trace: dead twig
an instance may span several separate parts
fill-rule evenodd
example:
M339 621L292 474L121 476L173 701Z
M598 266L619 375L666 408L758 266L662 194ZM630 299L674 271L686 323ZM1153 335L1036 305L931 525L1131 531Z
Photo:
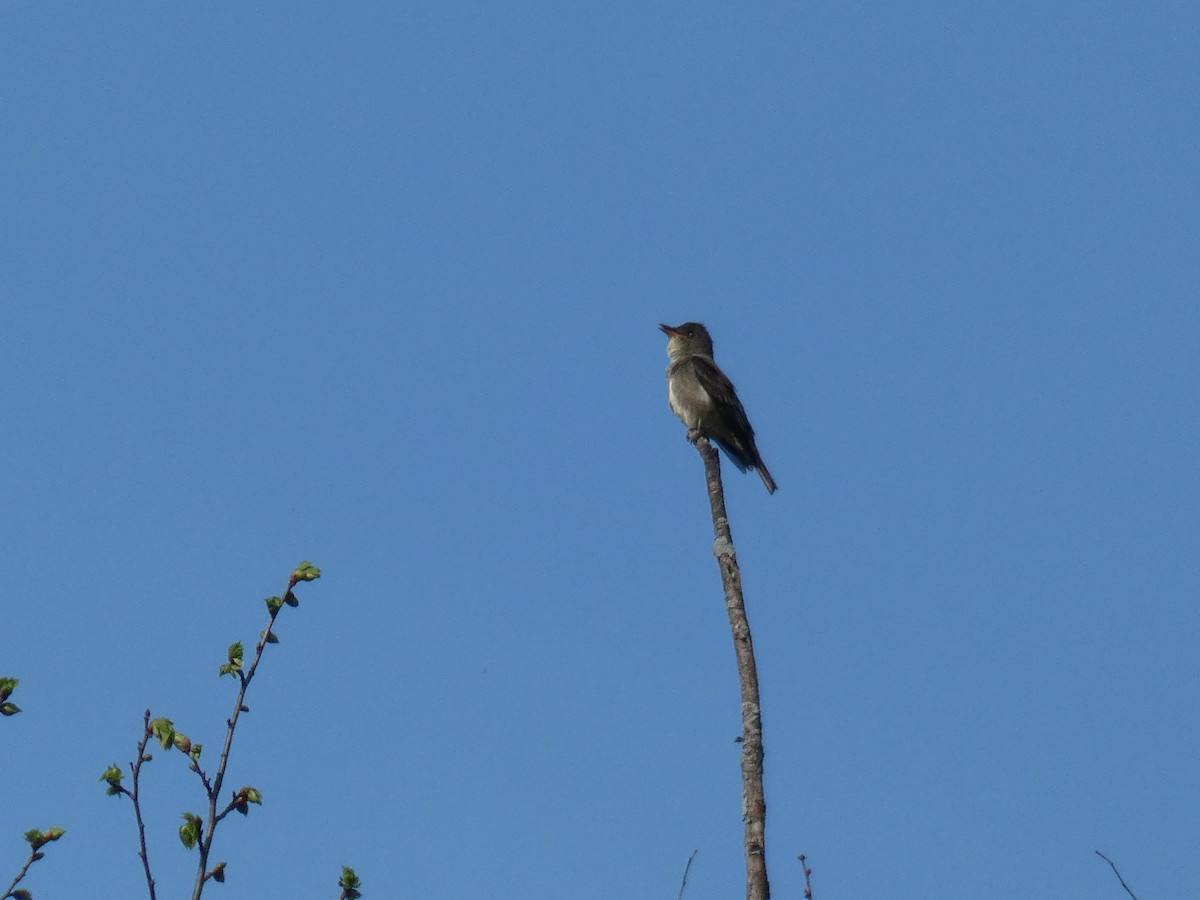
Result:
M677 900L682 900L683 895L691 865L699 850L693 850L687 861L681 882L681 885L677 896Z
M1109 864L1121 885L1133 900L1137 900L1137 897L1121 875L1115 864L1104 854L1100 851L1096 849L1095 853L1106 862Z

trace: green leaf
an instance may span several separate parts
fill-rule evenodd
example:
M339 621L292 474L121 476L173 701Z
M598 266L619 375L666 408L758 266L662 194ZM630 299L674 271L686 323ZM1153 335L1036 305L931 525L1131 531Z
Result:
M58 826L53 826L43 832L35 828L26 831L24 835L25 840L29 843L36 856L40 859L40 854L35 853L42 847L49 842L56 841L63 836L65 830Z
M201 831L201 820L199 816L193 813L188 812L181 815L185 821L179 830L180 840L186 849L190 850L194 849L200 837Z
M319 568L309 561L305 560L300 563L293 572L291 576L293 582L308 581L312 581L318 579L321 573Z
M281 609L283 602L282 598L277 596L273 596L266 598L265 602L270 613L274 613Z
M219 671L221 676L228 674L238 673L243 669L244 657L244 648L242 642L238 641L230 645L227 651L227 663L221 665Z
M362 895L358 890L361 886L361 882L353 868L346 866L342 866L342 874L337 885L343 889L342 897L348 900L358 900Z
M112 764L104 770L99 780L107 783L110 786L106 792L109 796L119 795L122 791L121 785L123 778L123 770L116 764Z
M267 644L275 644L279 643L279 639L272 631L268 631L265 639Z
M11 677L0 677L0 702L8 698L19 683L19 679Z
M201 754L203 744L198 743L194 743L188 753L193 761L198 761Z
M235 792L231 804L242 815L248 815L248 804L253 803L258 805L262 805L262 793L256 788L249 786L244 786Z
M239 672L242 670L244 657L244 648L242 642L237 641L229 646L227 653L228 666L232 672Z
M219 861L213 868L210 873L210 876L219 883L224 883L225 879L225 868L227 864L226 861Z
M170 719L164 717L160 717L153 720L150 724L151 733L155 736L163 749L169 749L174 746L175 734L173 723Z
M120 783L123 779L123 771L119 765L114 763L107 767L103 772L99 780L105 781L111 783Z
M20 707L10 701L0 702L0 714L6 717L14 715L22 711Z

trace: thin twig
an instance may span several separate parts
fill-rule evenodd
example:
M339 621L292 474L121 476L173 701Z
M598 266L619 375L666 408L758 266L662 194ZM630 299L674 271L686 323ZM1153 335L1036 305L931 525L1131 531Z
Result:
M13 893L17 886L23 880L32 864L42 857L36 850L31 850L30 856L3 894L0 894L0 900L6 900L6 898L12 897Z
M144 735L137 745L137 754L136 761L131 763L132 789L128 792L133 806L138 833L139 850L138 855L142 862L150 900L156 900L155 881L151 873L145 836L145 827L139 800L140 773L142 765L148 758L145 753L148 742L152 735L150 724L151 711L147 709L144 713Z
M743 782L744 845L747 869L747 900L769 900L770 894L765 851L765 825L766 807L763 783L763 745L760 698L755 659L738 566L725 507L718 452L703 436L695 442L704 462L715 536L713 550L720 568L738 668L742 709L741 766Z
M681 882L681 885L677 896L677 900L682 900L683 895L691 865L699 850L693 850L687 861Z
M811 869L806 862L806 857L803 853L798 855L798 859L801 863L805 881L805 889L804 896L805 900L813 900L813 895L810 878L812 873Z
M1104 854L1100 851L1096 849L1095 853L1108 863L1122 886L1132 899L1137 900L1136 895L1125 881L1114 863Z
M211 793L212 785L205 771L200 767L198 758L191 757L191 754L187 754L189 761L189 766L193 772L195 772L200 780L205 791L206 796Z

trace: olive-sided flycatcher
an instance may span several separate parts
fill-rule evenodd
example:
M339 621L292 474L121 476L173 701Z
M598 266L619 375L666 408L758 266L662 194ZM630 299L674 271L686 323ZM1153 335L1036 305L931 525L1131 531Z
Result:
M667 352L671 360L667 369L668 398L671 408L688 428L687 437L693 443L703 436L717 444L740 470L756 469L769 493L776 491L776 485L757 449L752 428L732 383L714 361L712 339L704 325L692 321L678 326L659 325L668 336Z

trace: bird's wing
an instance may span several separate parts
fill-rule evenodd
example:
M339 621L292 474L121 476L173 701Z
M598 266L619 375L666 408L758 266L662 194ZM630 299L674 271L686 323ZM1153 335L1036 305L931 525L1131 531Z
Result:
M715 408L721 411L726 419L728 425L744 432L752 437L753 432L743 407L730 380L711 359L703 356L692 356L691 360L698 379L702 387L712 400Z
M730 380L711 359L703 356L692 356L691 361L698 380L704 392L708 394L711 404L708 421L704 431L722 448L737 467L743 471L759 462L754 443L754 433L742 405Z

